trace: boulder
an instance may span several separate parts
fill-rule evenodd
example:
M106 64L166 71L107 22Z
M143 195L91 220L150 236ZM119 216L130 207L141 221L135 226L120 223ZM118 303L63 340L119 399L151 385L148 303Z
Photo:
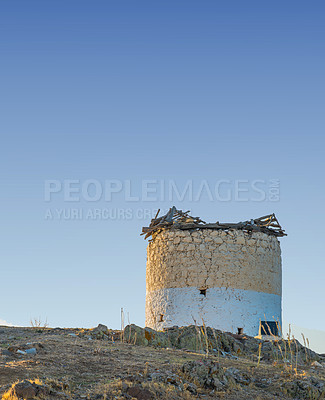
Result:
M322 364L321 364L317 361L313 361L315 362L312 362L311 366L317 368L324 368Z
M25 400L32 399L38 396L45 397L48 393L48 389L47 387L37 383L31 381L25 380L17 383L12 386L9 392L7 392L8 397L6 398L13 398L23 399Z
M224 374L222 368L220 368L219 364L213 361L209 360L205 360L203 361L192 361L184 363L181 368L180 372L183 377L190 382L194 383L196 385L206 389L216 389L220 390L226 383Z
M108 339L108 335L109 331L107 326L102 324L99 324L97 327L92 329L91 332L92 336L93 336L98 339L104 339L102 338Z
M95 333L101 333L99 332L107 333L108 331L108 327L105 325L101 324L100 323L97 327L92 329L92 332Z
M143 328L137 326L132 324L125 327L124 332L124 339L126 342L138 345L142 345L146 346L150 345L156 347L171 347L171 344L168 338L164 332L159 332L147 327Z
M150 400L154 399L154 397L152 393L147 389L142 387L138 385L137 386L133 386L128 388L127 390L127 394L133 398L135 398L139 400Z

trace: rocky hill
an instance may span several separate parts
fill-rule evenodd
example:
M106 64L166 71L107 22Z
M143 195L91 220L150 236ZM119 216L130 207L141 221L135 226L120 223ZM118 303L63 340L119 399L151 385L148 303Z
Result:
M109 330L104 324L92 329L80 329L0 327L0 395L3 400L32 399L141 399L250 399L325 399L325 357L306 348L294 339L264 341L243 335L235 335L204 327L193 326L180 328L176 327L160 332L131 325L126 327L123 331Z

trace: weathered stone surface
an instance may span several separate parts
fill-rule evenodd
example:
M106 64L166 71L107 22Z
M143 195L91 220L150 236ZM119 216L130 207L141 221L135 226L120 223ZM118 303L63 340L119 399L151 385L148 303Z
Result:
M193 325L185 327L174 327L166 329L163 331L157 331L150 328L142 328L132 324L125 327L124 334L124 338L127 342L141 345L159 347L172 347L180 349L186 349L196 351L201 351L206 352L207 350L211 352L218 350L227 352L231 352L235 354L243 353L245 346L243 342L233 337L233 335L216 330L209 327L206 328ZM206 347L206 341L204 337L205 333L206 332L208 340L208 350ZM252 338L246 337L255 342L258 340ZM258 344L255 345L254 350L258 349ZM249 352L252 350L249 347Z
M139 385L135 386L133 386L128 388L127 391L128 395L139 400L149 400L154 399L154 398L153 394L148 390L149 389L143 388Z
M238 238L237 236L236 242L237 244L244 245L246 244L245 238L243 236L239 236Z
M35 398L36 396L44 398L44 397L48 392L49 391L47 387L28 380L24 380L13 385L8 394L9 398L16 399L14 398L22 399L26 400Z
M197 352L217 354L224 356L235 357L257 355L260 348L261 352L261 360L268 362L281 359L289 347L289 342L283 339L278 340L266 341L254 338L247 335L241 335L233 334L208 327L198 326L192 325L184 327L176 327L168 328L163 331L157 331L150 328L142 328L135 325L128 325L124 331L124 340L129 343L140 345L167 348L185 349ZM294 346L291 339L291 348L292 356L302 364L314 361L311 365L318 365L320 359L319 355L311 350L306 348L297 340Z
M97 327L92 329L92 333L94 334L103 333L107 334L108 330L108 327L105 325L101 324L100 323Z
M324 368L322 364L321 364L317 361L313 361L315 362L312 362L311 366L317 368Z
M289 381L282 384L282 389L283 393L291 398L304 400L307 399L324 399L325 395L325 380L318 380L313 378L305 379L298 379L294 381Z
M124 332L124 340L130 343L139 345L143 345L148 346L148 345L160 347L170 347L171 343L168 337L164 332L159 332L147 327L143 328L137 326L132 324L125 327Z
M250 290L281 295L281 254L278 239L259 232L251 234L241 231L203 231L185 232L178 230L168 230L156 236L154 240L148 244L147 271L147 292L163 288L178 288L188 286L199 286L195 275L206 273L211 276L210 283L211 287L230 287L242 290ZM240 262L241 271L239 276L229 273L231 267L236 261ZM192 264L194 258L196 262L195 272L188 269ZM190 273L177 275L175 267L177 267L177 271L187 271ZM205 259L212 259L212 266L205 264ZM188 276L185 283L183 276ZM216 269L221 273L215 274Z
M225 386L225 382L221 382L224 380L224 374L223 370L218 363L208 360L204 360L203 362L191 361L184 364L181 369L181 372L185 378L191 382L196 382L200 386L204 388L219 389Z

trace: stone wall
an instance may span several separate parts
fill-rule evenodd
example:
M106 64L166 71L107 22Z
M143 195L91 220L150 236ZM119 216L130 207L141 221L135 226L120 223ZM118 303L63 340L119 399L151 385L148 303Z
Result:
M248 233L238 230L227 231L202 229L197 231L181 230L166 230L158 234L148 245L147 251L146 304L146 325L155 328L177 325L190 325L194 318L198 323L202 318L206 324L224 330L235 330L242 325L246 325L246 334L258 334L259 320L281 320L281 253L278 238L262 233Z

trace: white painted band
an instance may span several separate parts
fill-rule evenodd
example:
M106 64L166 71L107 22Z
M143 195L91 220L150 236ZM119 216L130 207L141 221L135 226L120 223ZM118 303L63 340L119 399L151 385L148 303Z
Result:
M225 331L236 333L238 328L243 328L244 333L251 336L258 336L260 320L265 321L278 321L281 327L281 296L267 293L229 288L221 287L215 287L207 289L205 297L198 288L190 287L184 288L174 288L160 289L148 292L146 296L146 326L159 330L166 327L179 326L186 326L194 324L194 319L198 325L202 325L202 319L207 326L216 328ZM161 318L163 321L159 322Z

